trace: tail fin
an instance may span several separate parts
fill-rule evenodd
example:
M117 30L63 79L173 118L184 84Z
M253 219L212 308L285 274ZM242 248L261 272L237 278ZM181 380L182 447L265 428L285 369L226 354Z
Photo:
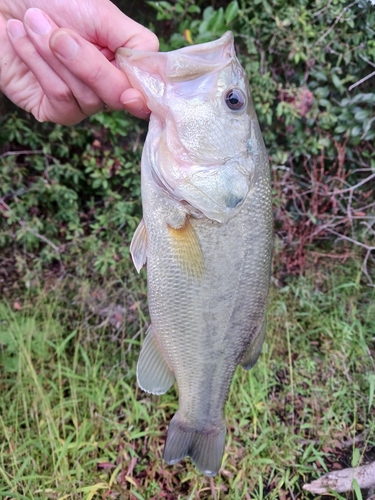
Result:
M187 425L181 421L177 412L170 423L164 451L164 460L169 464L174 464L178 462L186 456L190 456L196 467L205 475L213 477L217 474L220 468L224 449L226 429L224 421L218 430L216 427L211 430L203 430L187 427Z

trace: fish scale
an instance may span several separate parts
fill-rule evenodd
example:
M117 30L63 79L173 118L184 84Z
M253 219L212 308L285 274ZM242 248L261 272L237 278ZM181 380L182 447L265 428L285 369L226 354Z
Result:
M120 49L117 53L118 62L127 74L133 86L145 94L151 113L149 129L142 156L141 173L143 219L133 238L131 252L138 271L147 261L148 299L151 325L142 348L137 367L138 384L147 392L159 394L167 391L176 379L179 395L179 409L170 422L164 453L165 460L172 465L188 455L204 474L212 477L218 473L223 455L226 429L223 412L234 372L238 363L247 369L252 367L260 354L265 332L265 310L269 284L272 252L272 215L270 177L268 159L253 106L246 76L235 55L232 34L228 32L216 41L159 54Z

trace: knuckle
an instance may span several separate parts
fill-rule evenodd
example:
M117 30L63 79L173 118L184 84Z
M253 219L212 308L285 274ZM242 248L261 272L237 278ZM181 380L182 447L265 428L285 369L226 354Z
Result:
M84 101L79 101L80 107L82 111L85 115L89 116L97 112L102 109L103 109L103 103L99 98L95 98L93 97L89 99L85 98Z
M58 86L54 88L49 92L49 96L52 100L60 102L71 102L73 97L71 91L69 87L65 85L61 85L63 86Z
M102 102L96 94L92 93L88 93L88 95L86 94L83 101L83 106L86 110L86 108L91 109L95 109L101 106L102 106Z
M102 67L98 65L93 68L90 68L90 72L87 75L85 79L87 83L87 85L95 87L102 79L103 75Z
M156 51L160 50L159 49L159 40L157 36L152 32L150 31L149 39L148 44L149 42L149 50Z

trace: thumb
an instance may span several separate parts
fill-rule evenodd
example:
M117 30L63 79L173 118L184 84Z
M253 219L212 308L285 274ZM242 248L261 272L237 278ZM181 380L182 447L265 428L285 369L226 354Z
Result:
M112 3L108 2L103 10L94 17L94 22L91 27L98 39L93 41L104 47L106 47L114 53L118 47L126 47L137 50L158 51L159 47L159 42L157 36L152 32L126 15ZM92 22L92 18L89 20Z

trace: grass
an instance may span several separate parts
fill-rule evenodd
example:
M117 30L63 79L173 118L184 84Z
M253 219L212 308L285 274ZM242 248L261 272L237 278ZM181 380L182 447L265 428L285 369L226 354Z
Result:
M142 393L135 385L135 367L141 338L147 326L144 277L101 287L71 280L35 293L27 292L14 303L2 301L0 308L0 498L39 499L200 499L212 498L214 488L216 499L305 499L313 497L302 491L302 484L330 470L363 463L375 456L375 372L374 368L375 332L375 289L362 284L360 271L351 266L292 279L281 287L272 286L270 297L267 340L260 361L250 373L237 369L226 410L228 433L222 469L214 482L198 474L188 460L172 467L165 464L161 458L167 424L178 406L175 390L159 398Z

